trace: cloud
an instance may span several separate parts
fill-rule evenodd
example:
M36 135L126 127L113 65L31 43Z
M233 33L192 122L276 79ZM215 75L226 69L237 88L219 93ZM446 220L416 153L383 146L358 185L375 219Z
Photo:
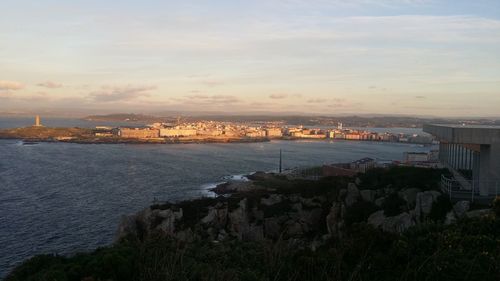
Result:
M307 100L307 103L324 103L328 101L328 99L318 98L314 98L316 99L311 99Z
M208 87L212 87L219 86L225 84L221 81L215 80L206 80L201 82L202 84Z
M51 81L46 81L38 84L36 85L38 86L48 88L54 89L55 88L60 88L64 86L60 83L55 82Z
M414 97L417 99L426 99L426 97L421 95L419 95Z
M269 98L274 99L284 99L288 97L288 94L271 94L269 97Z
M188 102L192 103L201 104L210 104L214 105L223 104L232 104L241 102L242 101L238 98L234 96L228 95L189 95L191 96L187 96L188 100Z
M13 81L0 80L0 91L6 91L15 90L19 90L24 88L24 86L23 84L19 82Z
M128 85L126 86L102 86L101 90L92 92L89 96L95 101L102 102L107 102L126 101L133 100L139 97L144 96L150 96L150 91L158 88L155 86L136 86Z

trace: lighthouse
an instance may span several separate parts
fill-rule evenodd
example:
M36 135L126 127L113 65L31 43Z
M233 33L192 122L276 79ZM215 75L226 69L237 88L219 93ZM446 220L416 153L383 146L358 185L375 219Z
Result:
M37 115L35 117L35 122L34 126L36 127L40 127L42 126L40 121L40 117L41 116Z

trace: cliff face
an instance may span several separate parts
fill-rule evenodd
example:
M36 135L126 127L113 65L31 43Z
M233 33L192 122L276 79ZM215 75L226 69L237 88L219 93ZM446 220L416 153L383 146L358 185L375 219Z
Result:
M360 189L361 179L349 179L353 182L329 182L330 186L323 187L320 192L311 192L315 187L307 186L302 189L297 189L290 185L282 185L293 181L269 174L260 174L260 180L243 183L230 183L216 189L219 192L232 194L215 198L207 198L173 204L168 203L149 207L134 215L123 217L117 235L117 239L128 237L143 239L153 235L169 236L182 241L191 241L205 239L212 241L221 241L233 239L245 241L278 240L289 240L313 247L318 245L332 237L342 238L344 226L363 222L391 233L400 233L422 222L439 219L444 222L451 223L462 217L475 216L489 211L469 212L469 202L459 202L452 207L437 190L424 191L418 188L404 188L400 189L390 186L378 189Z

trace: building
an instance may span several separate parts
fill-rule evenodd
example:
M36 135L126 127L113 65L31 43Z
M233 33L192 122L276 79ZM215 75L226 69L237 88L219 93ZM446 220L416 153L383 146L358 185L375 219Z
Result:
M125 138L136 138L140 139L145 138L159 138L159 130L157 129L145 128L120 128L118 133L120 137Z
M196 136L197 134L197 130L195 129L181 128L163 128L159 130L159 135L162 137L181 137Z
M451 177L442 177L442 185L444 190L449 193L450 198L460 200L464 199L490 201L495 196L500 193L500 126L488 126L474 125L470 126L454 125L428 124L424 126L424 132L430 133L439 140L439 160L445 167L449 169L452 175Z
M350 169L355 170L356 170L359 172L364 173L368 170L374 168L376 164L376 162L374 159L366 157L352 162L350 164Z
M425 162L429 161L429 157L428 153L424 152L405 152L404 155L405 162Z
M265 136L269 138L277 138L282 137L283 134L281 128L267 128L265 131Z
M361 134L360 134L356 132L357 133L349 133L345 134L345 139L348 140L360 140L362 139Z

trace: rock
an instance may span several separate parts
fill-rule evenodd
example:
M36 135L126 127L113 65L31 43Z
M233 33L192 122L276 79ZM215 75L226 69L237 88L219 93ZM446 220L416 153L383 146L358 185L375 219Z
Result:
M417 221L422 221L430 214L433 204L441 194L440 192L434 191L424 191L426 192L421 192L417 193L416 198L416 203L415 212Z
M329 213L326 217L326 222L328 233L331 235L337 235L344 223L343 218L345 211L345 206L341 203L337 202L333 202L332 206Z
M416 197L417 195L421 190L417 188L408 188L398 192L398 195L407 202L408 207L413 208L415 205L416 201Z
M385 197L381 197L377 199L374 201L374 204L378 206L379 207L381 207L383 204L385 200Z
M473 218L485 216L491 214L491 209L479 209L481 210L477 210L466 212L466 214L465 216L469 218Z
M376 196L376 192L373 190L365 189L367 190L362 190L360 191L360 195L363 201L372 202L374 201Z
M282 202L283 200L283 196L278 194L272 194L267 198L261 198L261 204L266 205L264 206L269 206L277 204Z
M242 240L249 241L262 241L264 238L264 230L263 225L250 224L246 232L242 233Z
M228 235L226 231L223 229L221 229L218 234L217 239L218 241L222 241L227 239Z
M361 179L357 177L355 180L355 183L358 187L361 183Z
M354 183L350 183L348 184L347 193L344 200L347 207L349 207L359 200L360 194L359 190L355 184Z
M129 215L127 216L125 215L121 217L121 218L116 235L115 236L115 240L117 241L130 235L134 237L139 237L140 235L136 215Z
M382 225L382 229L387 232L396 233L401 233L405 231L412 226L414 226L416 223L408 213L404 212L397 216L389 217L387 217L384 221Z
M300 200L303 206L309 208L322 207L322 203L326 202L326 198L323 196L314 196L316 197L309 198L305 198L301 197Z
M286 227L285 232L288 237L299 237L303 235L304 233L303 229L301 224L295 221L290 221L286 223Z
M470 202L468 201L460 201L456 203L455 204L453 207L453 211L456 218L463 218L469 210L470 208Z
M343 189L339 190L339 197L341 200L345 199L345 196L346 198L348 191L347 193L347 189Z
M310 226L316 227L320 224L321 216L323 212L323 209L319 208L314 209L306 211L304 209L300 214L300 222L303 223L307 224Z
M243 240L243 233L247 232L249 228L248 218L247 211L247 200L246 198L239 201L239 207L233 211L228 214L229 221L228 225L228 229L230 234L237 237L239 240Z
M227 204L217 203L217 205L213 207L209 207L208 213L205 217L200 220L200 222L204 224L209 225L218 229L223 228L226 226L228 213Z
M377 228L383 225L384 222L386 218L383 210L381 210L373 213L368 217L367 222L369 224Z
M278 218L274 217L269 217L271 218L265 218L264 221L264 236L273 239L278 239L281 235L282 234L280 222Z
M411 215L411 214L405 212L398 215L390 217L386 217L383 210L375 212L368 217L367 223L377 228L382 228L383 231L394 233L402 233L410 227L416 224Z
M162 231L162 233L169 235L173 235L175 232L175 226L176 216L174 212L169 209L167 210L163 210L161 211L162 217L161 215L162 220L160 224L156 226L156 229ZM159 217L161 216L156 216Z
M447 225L455 223L457 219L453 210L451 211L450 211L446 214L445 221L444 220L445 225Z

